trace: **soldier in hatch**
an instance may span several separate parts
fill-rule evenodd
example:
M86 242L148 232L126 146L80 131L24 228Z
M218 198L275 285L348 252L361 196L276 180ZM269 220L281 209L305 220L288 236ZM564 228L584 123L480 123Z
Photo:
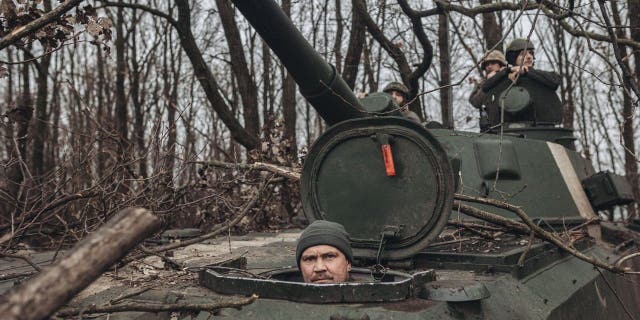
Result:
M399 107L403 107L408 101L409 91L407 87L403 84L399 82L392 82L387 84L382 91L391 95L398 106ZM420 123L421 121L417 114L406 107L400 109L402 116L409 119L414 121Z
M561 78L556 72L544 71L535 69L534 47L532 43L525 39L515 39L509 43L505 52L506 60L510 66L499 71L492 77L486 80L482 85L482 90L486 96L484 103L487 107L487 111L490 125L500 124L500 95L506 90L518 86L525 89L528 96L527 108L523 108L519 114L511 114L505 115L505 122L530 122L536 124L553 124L561 121L562 113L562 108L555 92L561 83Z
M324 220L316 220L303 231L299 239L296 250L296 260L305 283L337 283L349 281L350 279L351 264L353 260L353 255L349 240L349 236L343 226L337 223Z

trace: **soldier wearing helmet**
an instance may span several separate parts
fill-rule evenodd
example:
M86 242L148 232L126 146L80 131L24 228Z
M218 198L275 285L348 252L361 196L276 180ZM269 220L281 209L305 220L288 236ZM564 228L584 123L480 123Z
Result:
M487 109L488 125L493 126L500 124L502 120L506 123L527 123L531 125L554 125L562 121L562 106L555 92L561 83L561 78L557 73L550 71L535 70L534 46L529 40L520 38L512 40L507 46L505 54L509 67L503 69L482 84L482 90L486 96L483 102ZM503 105L506 111L502 119L501 114L501 106L506 100L511 104Z
M526 39L518 38L510 42L507 47L505 53L507 61L511 67L503 70L499 73L490 81L485 82L482 89L486 92L507 77L513 82L524 81L531 80L545 86L554 91L556 90L561 83L561 79L558 73L534 70L535 59L534 54L535 47L531 42Z
M414 112L409 110L405 105L407 104L409 95L409 89L403 84L399 82L392 82L387 84L382 91L391 95L395 103L401 108L400 111L403 117L404 117L419 123L421 122L419 116Z
M506 68L507 64L504 56L501 51L495 50L491 50L486 56L483 60L481 64L481 68L485 73L486 79L492 78L496 73ZM483 105L485 99L485 95L482 89L482 85L485 80L477 84L469 99L469 101L475 108L481 109Z

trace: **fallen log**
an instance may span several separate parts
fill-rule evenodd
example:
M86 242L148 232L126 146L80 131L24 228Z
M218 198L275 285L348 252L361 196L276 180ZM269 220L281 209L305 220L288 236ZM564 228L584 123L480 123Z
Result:
M81 291L89 285L118 260L147 237L158 231L161 225L161 220L149 211L142 208L128 208L121 211L112 218L103 226L78 243L65 257L33 278L8 292L0 298L0 312L2 319L11 320L31 320L47 318Z

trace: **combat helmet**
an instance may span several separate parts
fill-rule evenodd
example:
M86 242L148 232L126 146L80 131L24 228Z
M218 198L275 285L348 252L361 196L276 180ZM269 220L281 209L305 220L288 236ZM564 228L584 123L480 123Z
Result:
M383 92L388 93L390 93L390 91L396 91L400 92L404 94L405 98L409 96L409 89L403 84L399 82L391 82L384 87Z
M526 39L522 38L518 38L511 41L508 45L506 49L506 59L511 65L515 65L517 57L522 50L535 50L535 48L531 42Z
M498 62L502 66L506 66L507 62L503 53L498 50L491 50L486 56L483 60L481 64L481 69L484 69L489 62Z

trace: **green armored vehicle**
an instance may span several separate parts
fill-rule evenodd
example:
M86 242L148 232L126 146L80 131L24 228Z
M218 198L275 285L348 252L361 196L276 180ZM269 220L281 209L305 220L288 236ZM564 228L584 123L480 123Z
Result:
M637 278L611 273L579 259L565 251L522 232L508 232L461 213L454 204L454 195L507 202L524 210L539 227L565 235L573 249L610 264L638 247L626 237L639 240L638 225L617 226L598 221L597 210L608 210L631 201L629 187L622 177L606 172L596 173L590 163L574 150L572 131L556 127L558 111L557 99L522 103L522 97L541 89L531 81L509 94L513 86L502 84L503 92L493 92L510 116L502 127L483 133L462 132L444 129L430 129L402 117L389 95L380 92L358 100L338 74L306 41L273 0L233 0L236 6L273 50L297 82L303 95L331 127L313 145L304 164L301 180L301 190L305 216L311 222L322 219L341 223L350 234L355 258L351 282L336 284L306 284L295 267L294 246L285 244L269 248L269 257L249 260L241 269L209 268L200 272L199 283L219 294L259 295L259 300L239 310L222 310L215 318L242 319L628 319L640 316L640 286ZM491 205L490 201L463 202L467 206L519 221L513 212ZM629 259L624 265L637 270L638 264ZM461 234L450 233L461 229L468 230Z

